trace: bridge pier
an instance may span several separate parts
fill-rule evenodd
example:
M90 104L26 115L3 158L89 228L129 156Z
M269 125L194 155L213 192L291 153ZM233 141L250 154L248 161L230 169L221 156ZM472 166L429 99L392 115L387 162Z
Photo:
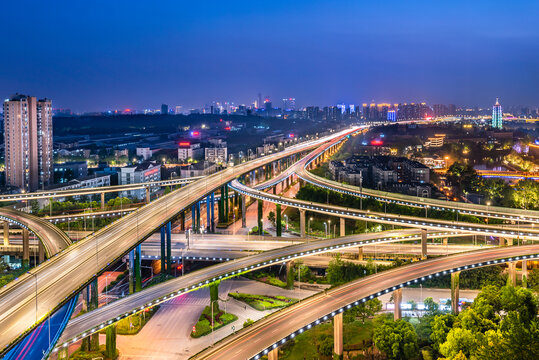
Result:
M214 192L211 193L210 213L210 229L211 233L214 233L215 231L215 216L214 212L215 196Z
M276 204L276 236L281 238L282 234L281 213L281 204Z
M427 230L425 229L421 229L421 260L423 260L427 259Z
M340 218L340 236L343 237L345 236L345 218Z
M129 264L128 262L129 277L128 281L129 287L129 294L133 294L134 292L134 271L135 255L135 251L133 248L129 253Z
M40 264L44 262L45 260L45 249L43 243L40 241L38 241L38 261Z
M527 260L522 260L522 287L527 289L528 268L527 270Z
M161 269L161 273L160 275L161 279L164 279L166 271L165 261L166 257L166 226L162 226L160 230L160 248L161 252L160 261Z
M509 279L512 285L512 286L516 286L516 262L509 262L507 263L508 267L508 273Z
M22 265L23 269L28 269L29 267L30 256L29 255L29 233L28 229L23 228L22 230L23 250L23 256Z
M286 262L286 280L287 288L289 289L293 289L294 287L294 273L293 275L294 264L295 264L293 260L291 260Z
M166 227L166 248L167 254L166 252L167 264L167 268L168 272L172 274L172 266L171 245L171 222L167 222Z
M333 319L334 327L334 354L336 354L339 358L342 357L343 353L343 313L341 312L337 314L336 314Z
M101 201L101 210L104 210L105 208L105 194L103 191L100 195Z
M3 224L3 242L4 246L9 246L9 223L8 221L4 221Z
M135 247L135 262L134 266L135 276L135 292L138 292L142 290L141 271L141 246L140 244Z
M106 328L106 343L105 356L110 359L114 359L116 356L116 326L117 325L113 324Z
M258 203L257 222L259 235L263 235L263 201L260 199L258 199Z
M454 315L458 315L459 311L459 287L460 275L460 271L455 272L451 273L451 310Z
M225 184L224 187L225 191L224 206L224 219L228 224L229 216L229 189L228 184Z
M301 238L305 238L306 234L305 229L305 219L306 211L303 209L299 209L300 217L300 236Z
M197 231L200 232L201 226L201 216L200 205L200 201L197 201L196 206L196 221Z
M180 213L180 227L181 231L185 231L185 210L182 210Z
M150 188L148 187L146 187L146 192L145 190L146 196L146 203L150 203Z
M398 288L393 292L394 312L394 320L398 320L402 318L402 311L401 307L402 299L402 288Z
M278 347L276 347L268 352L268 360L278 360Z
M242 228L246 228L246 195L241 195L241 202Z
M206 198L206 230L209 234L211 231L211 197L209 194Z
M359 261L363 261L364 259L363 251L363 247L359 246L361 247L358 247L358 259Z

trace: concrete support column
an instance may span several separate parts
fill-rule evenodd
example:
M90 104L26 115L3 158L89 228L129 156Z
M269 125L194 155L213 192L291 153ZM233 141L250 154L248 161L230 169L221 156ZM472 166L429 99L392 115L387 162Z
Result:
M363 261L364 259L363 251L363 247L358 247L358 259L359 261Z
M215 209L214 211L215 205L215 196L213 191L211 194L210 214L210 229L211 233L214 233L215 231L215 213L214 215Z
M512 285L512 286L516 286L516 262L509 262L508 264L507 262L508 268L508 273L509 279Z
M209 194L206 198L206 230L209 234L211 231L211 197Z
M101 198L101 210L104 210L105 208L105 194L103 191L100 195L102 196L100 196Z
M135 276L135 292L138 292L142 290L141 271L141 246L140 244L136 246L135 251L135 262L134 266Z
M345 236L345 218L340 218L340 236L343 237Z
M228 185L227 183L224 187L225 189L225 193L224 206L225 204L224 211L224 216L225 222L228 222L229 218L229 190Z
M288 289L293 289L294 287L294 279L295 281L293 274L289 273L294 270L294 265L295 265L294 261L291 260L286 262L286 285Z
M41 263L45 261L45 249L43 243L40 241L38 241L38 258L39 263Z
M258 202L257 223L259 235L263 235L263 202L260 198L258 201Z
M339 357L343 355L343 312L336 314L333 319L334 325L334 353L339 356Z
M134 249L129 252L129 282L128 280L129 286L129 294L133 294L134 292L134 271L135 255L135 251Z
M146 203L150 203L150 189L151 188L147 187L145 193L146 191Z
M181 231L185 231L185 211L181 211L180 216L180 227Z
M394 310L394 320L398 320L402 318L402 312L401 308L402 298L402 288L398 288L393 292Z
M272 191L275 196L277 192L277 190L276 192L277 186L278 185L275 185L272 187Z
M527 266L527 260L523 260L522 263L522 287L527 288L528 271Z
M446 246L448 245L448 238L443 238L443 245Z
M300 209L299 211L300 215L300 236L301 238L305 238L306 234L305 227L305 218L306 212L304 209Z
M28 229L23 228L22 230L23 248L23 255L22 266L24 269L28 269L29 267L30 256L29 255L29 233Z
M280 237L281 235L282 237L282 232L281 213L281 204L276 204L276 236Z
M453 314L458 315L459 311L459 287L460 271L456 272L451 273L451 310Z
M275 348L268 352L268 360L278 360L278 348Z
M200 232L201 226L201 215L200 206L200 202L199 200L196 204L196 220L197 232Z
M8 246L9 244L9 223L8 221L4 221L3 228L3 242L4 246Z
M505 239L501 237L499 237L499 245L500 247L505 246Z
M421 229L421 259L423 260L427 259L427 230L425 229Z
M166 258L166 228L164 225L160 230L160 237L161 243L160 241L161 248L160 246L161 252L160 260L161 264L161 273L160 275L162 279L164 279L166 271L166 264L165 266Z
M169 221L166 225L166 241L167 255L166 253L167 261L167 268L168 272L172 274L172 265L171 246L171 224Z
M241 203L242 221L242 228L246 228L246 195L241 195Z

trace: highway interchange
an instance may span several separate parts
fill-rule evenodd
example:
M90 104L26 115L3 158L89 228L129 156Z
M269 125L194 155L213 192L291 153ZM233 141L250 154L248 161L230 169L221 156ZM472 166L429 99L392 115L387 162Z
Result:
M5 349L8 345L87 283L97 274L176 215L180 209L184 209L221 185L232 181L232 187L239 192L268 201L347 218L362 219L436 231L452 231L536 240L539 239L539 232L533 229L524 230L510 226L483 225L407 217L342 208L323 204L314 204L269 194L248 187L234 180L240 175L285 156L314 148L325 143L336 143L323 138L298 145L281 152L234 167L195 182L158 199L121 219L72 246L36 269L33 276L23 276L7 288L0 290L1 303L0 308L0 347ZM291 259L351 246L361 246L360 241L396 241L383 233L359 235L364 239L351 241L349 237L315 241L274 250L217 265L150 288L103 307L87 316L83 315L72 321L66 330L67 337L71 342L132 313L205 285L220 278L233 277L242 272ZM332 140L340 138L359 129L355 128L331 136ZM418 230L397 230L393 235L408 236ZM521 251L529 251L529 247L516 247L511 254L523 255ZM464 261L475 261L473 256L461 255ZM534 215L524 220L536 222ZM493 256L498 253L491 252L484 256ZM36 301L40 305L35 312Z

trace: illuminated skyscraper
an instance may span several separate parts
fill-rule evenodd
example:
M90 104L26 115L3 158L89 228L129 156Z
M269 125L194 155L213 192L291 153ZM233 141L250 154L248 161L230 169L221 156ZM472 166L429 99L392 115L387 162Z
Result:
M499 103L499 101L497 97L495 105L493 107L492 119L492 123L491 124L493 128L502 129L503 125L503 120L502 107Z
M53 163L52 111L52 103L49 99L38 100L34 97L18 94L4 101L4 120L5 154L6 185L17 187L25 191L34 191L52 183Z
M283 110L286 111L292 111L296 110L296 102L295 98L284 98L282 99L283 103Z

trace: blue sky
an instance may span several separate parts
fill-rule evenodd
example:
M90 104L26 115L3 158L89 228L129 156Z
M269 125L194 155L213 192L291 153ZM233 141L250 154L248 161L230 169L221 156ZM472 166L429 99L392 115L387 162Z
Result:
M393 102L420 101L443 103L490 105L498 96L505 105L539 105L539 28L536 24L539 5L538 1L338 1L127 1L59 1L47 2L30 0L25 2L10 1L1 6L0 27L3 36L0 60L0 93L4 98L17 91L52 98L56 106L82 111L110 109L158 107L162 103L189 107L200 106L213 100L249 104L260 93L268 95L276 102L278 98L294 96L300 105L314 104L323 105L340 102L359 103L372 100Z

